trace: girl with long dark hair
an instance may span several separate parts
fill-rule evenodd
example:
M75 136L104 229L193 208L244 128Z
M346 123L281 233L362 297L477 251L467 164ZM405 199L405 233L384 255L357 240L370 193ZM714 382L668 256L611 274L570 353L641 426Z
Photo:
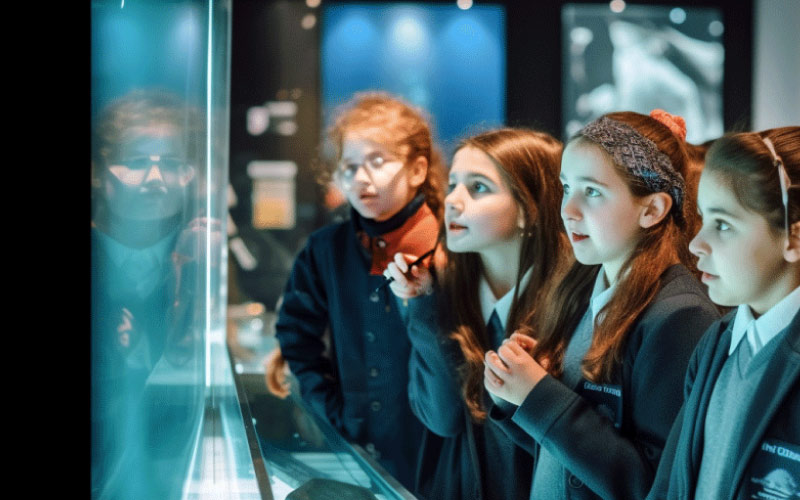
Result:
M425 267L407 267L417 256L399 253L385 274L395 279L391 289L407 303L408 336L411 341L409 396L412 409L428 429L421 451L417 491L428 499L507 499L528 496L533 457L513 443L485 414L492 402L482 385L484 352L494 349L536 311L549 276L561 266L568 253L566 236L559 223L558 208L561 190L556 176L562 143L547 134L523 129L507 128L489 131L464 140L457 149L449 172L448 193L445 199L445 248L434 278Z

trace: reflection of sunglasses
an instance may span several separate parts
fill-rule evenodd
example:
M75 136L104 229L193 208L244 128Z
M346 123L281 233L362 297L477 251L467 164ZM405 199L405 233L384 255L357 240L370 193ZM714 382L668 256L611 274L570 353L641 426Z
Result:
M152 155L124 158L114 163L126 166L131 169L146 169L155 164L157 164L161 170L171 170L176 171L187 163L185 160L177 157Z
M163 157L156 155L149 155L122 159L109 166L109 171L122 182L129 185L141 185L151 174L153 167L157 166L158 170L157 174L165 183L174 183L176 180L184 183L191 178L193 172L193 168L186 164L185 160L174 157Z
M781 197L784 209L784 221L787 234L789 236L788 207L788 193L790 188L800 187L792 185L791 181L787 173L782 161L775 151L772 141L768 138L761 138L769 150L773 157L773 164L777 169L780 183Z

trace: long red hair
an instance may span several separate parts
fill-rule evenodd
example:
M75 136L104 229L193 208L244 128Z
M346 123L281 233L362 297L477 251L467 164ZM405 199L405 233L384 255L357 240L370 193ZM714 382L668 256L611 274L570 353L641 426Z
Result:
M425 111L406 102L402 98L380 91L358 92L349 100L337 109L332 123L327 130L327 140L334 150L334 162L317 162L317 182L326 186L332 179L333 164L341 159L345 135L354 131L363 132L371 139L383 145L403 159L406 166L419 157L426 158L428 165L426 178L419 190L425 195L425 202L440 222L443 217L443 204L445 180L445 167L440 153L434 142L430 120ZM271 393L283 399L289 394L289 385L286 379L289 367L277 346L265 361L265 382Z
M695 260L688 250L689 237L685 234L686 227L696 227L697 214L686 209L691 203L684 203L682 209L683 220L671 213L657 224L641 231L634 250L620 270L620 278L614 295L595 320L592 342L582 362L583 377L594 382L608 382L617 367L621 363L627 334L642 312L658 294L660 276L668 267L679 262L695 270ZM526 332L539 340L532 354L553 376L560 376L563 371L563 357L573 332L590 297L595 278L601 270L601 265L587 266L575 261L562 279L551 281L543 311L532 317ZM616 112L605 115L609 118L627 124L655 143L660 151L668 156L675 170L686 178L688 163L685 143L666 126L654 118L634 112ZM635 197L642 197L652 193L641 179L632 175L622 165L614 165ZM570 140L581 147L597 147L613 165L614 160L604 150L581 136L577 136Z
M434 142L430 118L425 111L406 102L402 98L380 91L358 92L348 101L336 110L336 115L327 132L327 137L333 147L335 161L341 159L345 135L354 132L363 132L371 139L383 145L403 159L407 165L420 156L425 157L428 163L428 167L426 179L419 189L425 196L426 203L439 220L443 215L443 203L446 171L440 152ZM331 164L319 171L318 180L324 184L331 180Z

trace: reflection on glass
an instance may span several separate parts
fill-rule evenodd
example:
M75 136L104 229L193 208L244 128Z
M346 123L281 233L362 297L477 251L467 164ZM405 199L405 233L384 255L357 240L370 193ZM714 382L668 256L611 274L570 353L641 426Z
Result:
M721 14L718 9L628 5L615 14L607 5L567 4L562 9L564 76L564 135L569 137L590 121L609 111L630 110L646 114L656 107L684 117L687 124L687 141L698 144L723 134L722 93L724 50L720 37L721 31L709 30L710 26L721 25Z
M143 0L131 2L92 0L91 315L91 480L92 499L166 499L209 496L210 488L224 489L230 484L214 477L207 455L221 456L217 442L227 438L215 423L221 411L207 411L209 394L217 395L215 410L225 404L232 382L221 373L227 366L211 353L215 332L223 330L225 291L218 285L224 281L224 188L227 183L227 31L229 3ZM239 412L230 417L232 431L244 433Z
M255 430L266 467L274 500L310 498L329 498L351 498L374 500L414 498L411 494L386 472L378 473L380 465L367 458L367 452L358 453L324 418L320 418L309 409L301 398L297 379L289 375L290 392L285 399L279 399L264 389L263 371L257 375L258 363L241 361L239 377L250 381L250 407L255 418ZM272 326L267 326L267 332L255 349L260 359L277 346ZM270 313L267 323L271 325L275 313Z
M92 254L92 490L100 498L169 496L182 488L182 479L158 472L164 466L186 470L203 399L203 335L192 327L193 297L198 286L194 235L187 222L193 210L192 193L200 159L195 152L199 130L190 130L185 123L198 123L187 119L194 114L175 94L157 90L135 90L113 102L99 114L93 145Z
M277 366L268 359L275 354L278 343L274 335L277 312L266 310L261 304L248 303L230 306L228 318L236 335L229 338L229 347L236 367L235 376L242 385L253 419L254 431L265 467L273 500L293 500L306 498L413 499L413 495L383 469L369 454L370 450L351 446L331 425L326 419L313 412L301 398L298 380L287 370L284 378L271 379L265 371L266 366ZM286 391L274 390L284 382Z
M295 391L286 400L279 402L268 396L262 396L272 401L256 401L256 404L268 404L272 407L266 411L282 413L281 426L275 426L274 421L265 421L263 425L256 425L259 436L259 441L266 463L275 500L302 498L301 493L310 494L324 492L339 492L337 498L389 499L402 498L397 490L404 491L397 482L392 489L384 479L375 472L328 423L316 417L306 409L304 403L295 394L299 393L296 386Z

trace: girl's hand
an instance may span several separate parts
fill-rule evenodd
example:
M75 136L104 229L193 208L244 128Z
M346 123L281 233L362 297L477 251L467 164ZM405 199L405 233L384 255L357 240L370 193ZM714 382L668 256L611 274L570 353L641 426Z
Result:
M265 379L268 390L274 395L284 400L290 393L290 384L287 378L289 373L289 368L288 364L283 357L279 347L277 347L270 352L263 362L265 369Z
M530 354L538 342L530 336L514 332L508 339L515 342L520 346L528 353Z
M497 352L490 350L485 354L485 372L484 385L491 393L516 405L520 405L531 391L547 374L543 367L531 357L522 345L531 346L535 345L535 341L529 337L515 333L510 338L505 340Z
M407 299L415 297L424 294L431 294L433 283L433 278L427 267L417 265L413 266L409 269L409 263L414 262L418 257L410 254L396 253L394 257L394 262L390 262L383 274L387 278L394 278L394 280L389 286L393 293L400 298Z

